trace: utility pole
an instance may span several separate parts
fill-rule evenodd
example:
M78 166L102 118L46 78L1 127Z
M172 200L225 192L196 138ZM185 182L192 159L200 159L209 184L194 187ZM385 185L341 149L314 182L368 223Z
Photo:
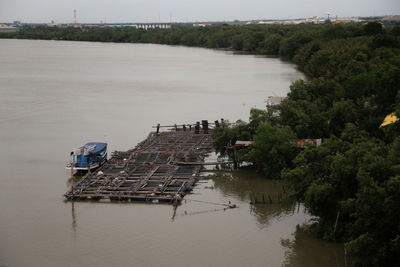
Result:
M77 11L78 10L74 9L74 26L77 27Z

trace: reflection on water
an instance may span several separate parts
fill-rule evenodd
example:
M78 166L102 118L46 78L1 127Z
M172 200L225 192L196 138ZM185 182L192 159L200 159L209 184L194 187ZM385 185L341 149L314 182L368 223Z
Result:
M75 239L76 237L77 227L77 223L75 211L75 205L74 201L71 201L72 217L72 227L74 234Z
M269 220L292 214L295 212L299 213L299 210L294 203L286 202L282 200L282 196L286 196L283 182L278 180L271 180L267 179L253 170L248 170L244 169L242 170L227 172L216 172L217 177L214 181L215 188L220 190L227 196L236 196L242 201L249 203L255 198L258 204L250 205L250 213L257 218L260 227L264 227L268 226ZM272 199L272 205L270 202Z
M172 221L174 221L176 215L177 207L179 206L175 205L173 207L173 214L171 218Z
M345 266L344 248L343 244L325 242L312 236L305 230L306 225L302 224L297 224L295 231L289 238L281 238L281 245L285 250L285 259L282 266L306 266L310 267L329 266ZM240 170L231 172L217 171L216 176L211 176L214 183L214 188L223 192L225 196L234 196L245 202L250 202L252 194L259 195L269 195L277 198L281 195L285 195L285 191L284 183L279 180L269 180L252 170ZM258 223L259 227L267 230L271 224L284 217L296 214L305 214L305 223L309 221L310 217L306 215L307 213L303 205L299 203L291 203L283 200L280 204L275 201L271 205L267 199L264 204L250 205L250 214L256 218Z
M312 267L327 266L327 262L332 266L346 266L346 262L343 244L337 244L325 242L317 240L305 231L303 227L297 226L293 239L282 239L282 246L288 248L283 266L288 267L307 266Z
M176 213L176 209L178 209L174 207L174 213L173 217L175 220L175 217L180 216L188 216L203 215L216 212L226 211L228 208L211 209L207 209L199 211L193 211L189 212L186 210L185 209L183 213L177 215Z

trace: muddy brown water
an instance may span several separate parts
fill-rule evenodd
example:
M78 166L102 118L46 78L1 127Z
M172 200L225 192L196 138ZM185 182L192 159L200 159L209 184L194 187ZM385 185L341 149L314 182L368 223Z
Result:
M222 172L215 178L205 178L175 211L171 205L143 203L64 202L62 195L67 191L69 172L64 168L70 150L89 141L108 141L110 151L130 149L145 138L154 124L192 123L204 119L212 121L219 118L248 120L250 107L264 107L266 98L271 95L285 95L292 81L302 77L293 65L276 59L246 55L235 55L230 52L193 48L154 45L18 40L0 40L0 266L324 266L344 266L343 245L323 242L304 233L296 226L309 222L311 218L303 206L281 205L249 205L251 193L277 195L282 189L280 182L268 180L251 171ZM238 208L225 210L224 206L207 203L203 201L221 204L234 203Z

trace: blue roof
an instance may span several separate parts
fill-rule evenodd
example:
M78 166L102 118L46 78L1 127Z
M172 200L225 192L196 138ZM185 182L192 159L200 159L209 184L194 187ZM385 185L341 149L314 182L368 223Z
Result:
M95 145L95 149L94 150L89 153L91 153L95 154L100 152L104 150L105 148L106 150L107 144L108 143L96 142L90 142L84 145L86 146L90 146Z

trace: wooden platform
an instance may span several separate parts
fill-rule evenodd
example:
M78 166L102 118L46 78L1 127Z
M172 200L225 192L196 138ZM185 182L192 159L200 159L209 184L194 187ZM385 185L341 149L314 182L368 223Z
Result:
M197 134L194 130L184 129L176 129L164 132L151 132L147 139L138 144L135 148L127 151L115 151L107 163L93 173L87 174L72 186L71 190L64 195L67 200L96 200L105 199L121 201L149 200L168 201L180 201L184 196L186 192L191 191L197 180L205 157L212 149L211 129L200 129Z

